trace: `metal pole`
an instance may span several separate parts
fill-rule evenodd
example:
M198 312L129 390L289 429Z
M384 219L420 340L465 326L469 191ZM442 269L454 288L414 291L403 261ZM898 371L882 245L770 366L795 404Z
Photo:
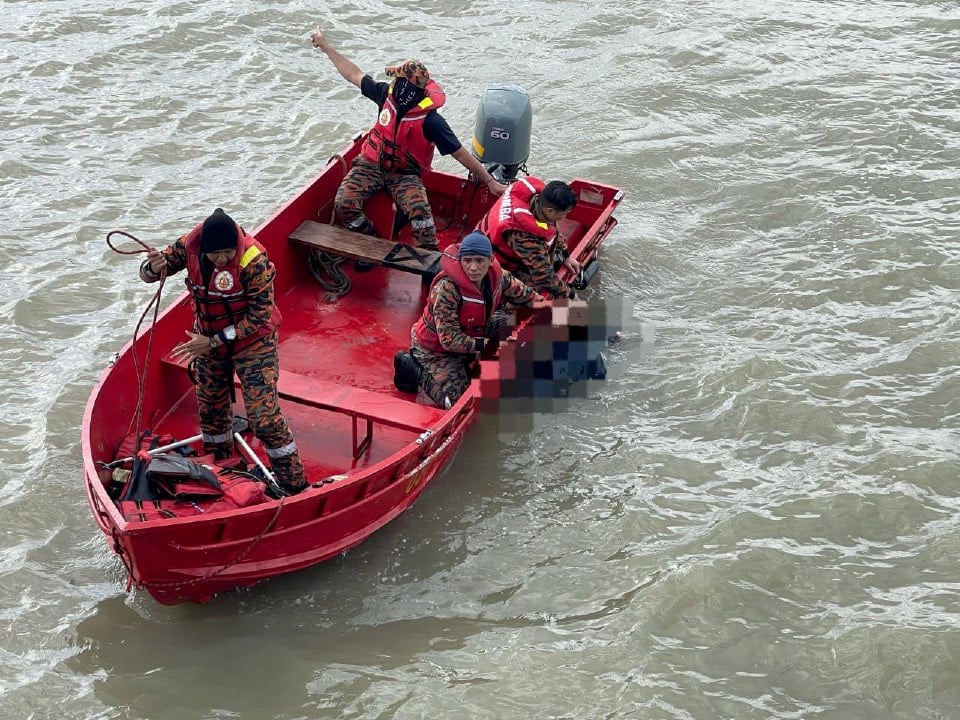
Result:
M202 435L198 435L193 437L158 447L147 451L151 455L155 455L187 445L202 439ZM135 459L135 455L126 458L118 459L103 466L109 468L127 462L131 462Z
M275 490L280 490L275 477L272 473L262 462L259 458L253 451L240 434L235 432L234 437L237 443L247 456L248 459L256 464L261 470Z

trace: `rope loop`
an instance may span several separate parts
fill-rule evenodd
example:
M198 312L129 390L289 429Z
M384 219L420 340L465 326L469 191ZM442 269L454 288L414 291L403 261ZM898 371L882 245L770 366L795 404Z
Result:
M138 382L138 393L135 411L127 430L128 434L133 431L136 436L140 435L143 405L146 385L146 369L149 365L156 322L159 313L161 293L167 276L167 271L165 266L160 272L159 281L157 289L141 315L134 330L131 345L131 349L135 371ZM106 243L111 250L122 255L133 255L152 252L154 249L135 236L125 231L115 229L106 234ZM145 366L141 367L136 347L136 343L143 323L152 310L153 314L144 360ZM110 239L115 235L119 235L132 240L141 246L142 249L126 250L116 247Z
M321 287L328 291L328 298L331 302L348 293L352 286L349 279L339 267L346 259L342 256L334 255L315 249L308 254L308 266L311 274Z

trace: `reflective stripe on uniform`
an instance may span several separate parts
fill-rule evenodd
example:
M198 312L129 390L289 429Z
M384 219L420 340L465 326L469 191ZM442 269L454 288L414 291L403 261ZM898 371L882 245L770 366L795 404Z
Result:
M269 458L280 458L289 456L293 454L297 451L296 443L294 441L278 448L266 448L266 453Z
M538 220L534 214L530 210L522 208L518 208L513 212L516 214L521 214L530 215L539 227L545 230L549 229L549 224Z
M202 433L202 442L212 444L224 443L228 442L232 436L228 434L221 434L213 435L206 433Z

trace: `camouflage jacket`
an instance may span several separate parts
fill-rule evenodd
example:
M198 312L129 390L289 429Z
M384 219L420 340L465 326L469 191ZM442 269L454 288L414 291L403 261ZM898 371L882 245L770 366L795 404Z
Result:
M547 247L543 239L527 233L513 231L505 233L504 239L519 257L524 266L524 271L516 272L517 276L538 291L545 294L556 298L569 297L571 293L571 287L565 282L559 278L554 268L554 260L552 251ZM556 242L562 242L562 238L558 237Z
M455 282L451 278L443 277L434 286L427 301L432 307L436 324L436 330L441 344L448 352L459 353L474 353L476 345L475 340L463 332L459 318L462 296ZM537 297L536 292L504 269L501 281L501 299L499 307L491 309L491 314L502 307L508 299L513 305L530 306Z

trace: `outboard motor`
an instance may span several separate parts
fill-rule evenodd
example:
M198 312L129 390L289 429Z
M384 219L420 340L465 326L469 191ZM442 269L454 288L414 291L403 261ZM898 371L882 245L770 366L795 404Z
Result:
M497 181L506 184L516 180L518 171L526 170L525 163L529 155L532 120L532 109L529 97L522 86L510 83L503 83L492 87L485 91L477 111L473 143L473 153Z

